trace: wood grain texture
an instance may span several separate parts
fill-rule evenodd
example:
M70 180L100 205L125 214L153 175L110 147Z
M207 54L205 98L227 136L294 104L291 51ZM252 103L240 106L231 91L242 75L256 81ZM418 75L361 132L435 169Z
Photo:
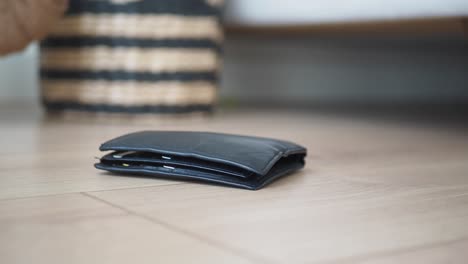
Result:
M0 201L0 259L2 263L189 263L225 262L234 263L249 263L249 261L199 240L169 229L150 220L133 215L126 211L111 206L81 194L68 194L56 196L41 197Z
M217 263L222 262L291 263L462 263L467 259L468 221L468 135L466 130L433 124L341 115L329 115L306 112L256 111L220 112L212 118L154 118L122 123L108 119L96 121L82 119L78 122L37 119L38 115L16 112L10 109L0 112L0 132L0 263L65 263L123 263L132 260L139 262L180 263L189 262ZM259 191L250 191L205 184L149 178L110 175L96 170L92 167L99 143L124 133L149 129L214 131L272 137L294 141L308 148L307 166L304 170L279 180Z

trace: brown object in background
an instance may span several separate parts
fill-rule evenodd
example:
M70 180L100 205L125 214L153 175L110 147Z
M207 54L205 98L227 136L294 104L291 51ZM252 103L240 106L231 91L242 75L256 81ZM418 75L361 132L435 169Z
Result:
M42 39L49 31L54 24L62 15L66 9L68 0L0 0L0 33L0 55L4 55L8 53L19 51L25 48L31 42L35 40Z

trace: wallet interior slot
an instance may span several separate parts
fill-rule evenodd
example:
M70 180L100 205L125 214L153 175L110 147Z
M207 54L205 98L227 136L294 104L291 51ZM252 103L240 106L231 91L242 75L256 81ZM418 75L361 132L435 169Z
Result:
M210 175L213 177L220 175L224 175L228 177L232 177L232 175L220 172L213 172L213 171L201 168L196 168L192 166L176 165L171 166L166 164L153 161L149 162L132 161L118 160L110 160L104 161L103 159L102 163L110 166L119 168L136 169L143 169L158 172L156 171L167 172L171 172L183 174L193 174L197 175L201 174Z
M269 172L265 175L254 174L248 178L232 177L232 175L221 173L213 173L212 171L183 166L176 167L154 162L130 162L119 160L101 160L101 164L97 164L98 168L105 169L114 172L123 172L147 175L158 175L158 173L168 176L168 175L176 177L188 177L192 179L203 180L210 182L221 183L251 189L256 189L277 178L303 167L304 163L304 154L294 154L283 158L282 158L276 162Z
M193 158L161 154L149 152L131 151L127 151L125 152L114 152L103 157L102 160L117 161L131 163L139 162L140 163L173 166L178 167L191 168L197 170L209 171L243 178L247 178L254 174L253 172L240 168L222 163L212 162L195 158Z

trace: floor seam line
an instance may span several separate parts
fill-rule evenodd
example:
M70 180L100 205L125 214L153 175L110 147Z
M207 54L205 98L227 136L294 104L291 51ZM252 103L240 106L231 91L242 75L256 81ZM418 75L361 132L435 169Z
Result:
M63 195L76 194L92 192L98 192L115 191L131 189L146 188L153 188L167 186L180 185L187 184L182 182L180 183L169 184L161 185L152 185L144 186L126 187L110 189L96 190L77 191L58 193L39 195L28 196L20 197L4 198L0 198L0 202L4 201L8 201L24 199L37 198L46 197L50 197Z
M167 223L151 216L146 215L127 208L123 206L113 203L87 192L83 192L82 194L92 199L124 211L129 214L142 218L154 224L157 224L166 228L172 231L195 239L203 242L214 247L230 253L243 258L247 259L256 263L277 263L272 260L268 260L258 256L252 254L241 249L234 248L219 242L202 236L197 234Z

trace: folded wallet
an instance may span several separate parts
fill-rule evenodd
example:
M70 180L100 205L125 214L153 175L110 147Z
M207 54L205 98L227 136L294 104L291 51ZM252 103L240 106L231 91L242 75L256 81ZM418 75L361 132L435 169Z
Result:
M305 163L306 148L287 141L265 138L246 136L204 132L162 131L144 131L128 134L108 141L100 146L100 151L113 151L101 157L99 163L95 164L96 168L116 173L156 176L167 178L196 180L227 185L254 190L259 189L276 179L304 167Z

